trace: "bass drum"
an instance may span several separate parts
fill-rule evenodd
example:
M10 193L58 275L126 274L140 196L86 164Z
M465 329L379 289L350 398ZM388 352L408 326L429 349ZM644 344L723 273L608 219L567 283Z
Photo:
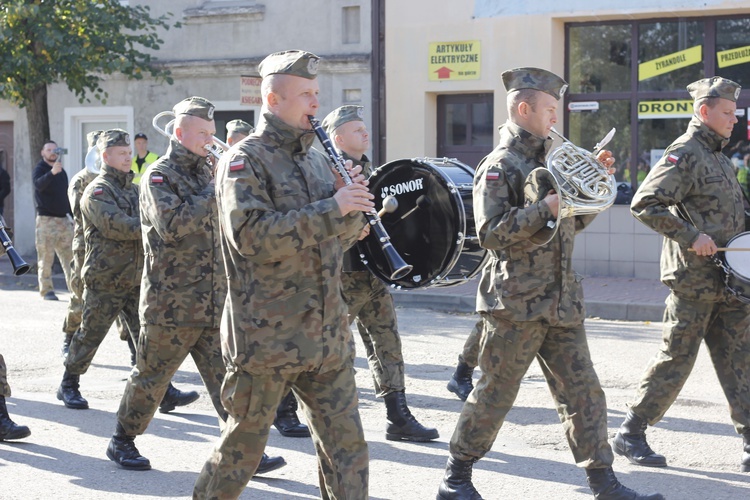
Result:
M750 260L746 251L724 251L723 266L725 273L725 282L728 289L735 296L743 303L750 304ZM744 232L735 236L726 244L726 248L731 249L750 248L750 232Z
M472 197L473 169L455 159L415 158L392 161L378 168L369 179L369 189L375 196L376 210L381 211L385 197L392 196L397 202L397 209L382 215L381 220L393 246L407 263L413 266L412 271L400 280L389 279L391 273L380 244L372 234L357 244L362 261L378 278L396 288L413 289L434 286L452 286L462 284L476 276L489 258L487 251L480 247L474 223Z

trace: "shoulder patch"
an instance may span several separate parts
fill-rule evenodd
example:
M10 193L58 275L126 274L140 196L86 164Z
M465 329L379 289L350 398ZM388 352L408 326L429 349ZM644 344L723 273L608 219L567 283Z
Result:
M159 174L152 174L150 178L151 185L152 184L160 184L164 182L164 178L163 175Z
M237 159L232 161L231 161L229 165L229 171L233 171L231 172L242 170L244 169L244 159Z
M499 172L488 171L486 174L485 179L488 180L498 180L499 178Z
M680 158L679 156L673 153L671 153L666 157L667 161L673 164L677 164L679 162Z
M99 187L97 187L93 189L93 193L91 193L95 196L101 195L103 192L103 188Z

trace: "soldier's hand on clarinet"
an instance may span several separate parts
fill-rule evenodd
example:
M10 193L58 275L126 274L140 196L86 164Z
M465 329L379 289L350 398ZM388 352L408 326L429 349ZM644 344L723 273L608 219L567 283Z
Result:
M374 196L368 191L366 186L358 183L354 183L340 188L333 197L336 201L343 216L353 211L371 212L374 208L373 200Z
M370 225L369 223L365 225L358 238L359 242L360 241L367 237L370 233Z
M715 254L718 250L717 246L710 236L700 233L698 237L691 247L691 250L695 252L698 256L710 256Z
M367 186L369 182L362 173L362 165L353 166L352 160L346 160L345 167L350 176L351 180L353 184L361 184ZM338 190L346 185L340 174L334 168L334 172L337 178L334 188Z

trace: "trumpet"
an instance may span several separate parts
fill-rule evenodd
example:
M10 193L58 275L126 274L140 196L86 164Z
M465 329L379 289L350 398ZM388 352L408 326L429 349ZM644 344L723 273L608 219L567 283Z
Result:
M412 271L413 266L406 263L394 248L377 212L373 209L372 211L364 214L374 233L380 245L391 271L390 279L395 281L404 277ZM309 114L308 119L317 137L325 149L328 156L334 167L347 185L354 183L345 167L343 158L339 155L333 147L328 136L317 119L313 116Z
M87 153L85 159L84 163L87 170L93 174L98 175L101 169L102 160L100 152L96 146L92 146Z
M4 218L0 215L0 243L7 254L13 267L15 276L21 276L29 271L30 267L21 257L12 245L12 242L6 230L7 226L6 226Z
M615 127L597 144L592 152L576 146L552 127L551 132L563 140L563 144L551 152L547 159L547 168L535 168L528 176L524 186L524 196L526 204L535 203L544 198L550 189L558 193L560 202L557 221L549 223L530 238L534 244L543 245L549 242L555 235L561 218L572 217L578 215L587 215L596 214L610 207L614 203L617 193L615 175L610 175L607 170L597 159L597 154L612 138L616 131Z
M153 117L152 124L155 130L169 139L174 133L174 127L176 119L174 112L170 111L162 111ZM213 143L203 147L217 160L220 160L222 154L229 149L230 146L216 137L212 135ZM159 121L163 119L165 117L171 118L162 128L159 124Z

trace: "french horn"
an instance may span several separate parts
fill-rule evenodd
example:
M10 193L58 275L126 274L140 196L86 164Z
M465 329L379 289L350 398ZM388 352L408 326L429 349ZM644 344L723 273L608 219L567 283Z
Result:
M163 111L155 115L152 121L152 125L157 132L170 139L174 132L174 127L176 120L174 112L170 111ZM206 151L213 156L216 160L220 159L222 154L229 149L230 146L216 137L212 135L213 143L205 146ZM171 119L162 127L158 122L165 117Z
M96 146L92 146L88 151L86 155L84 163L87 170L93 174L98 175L101 169L102 160L100 152Z
M556 222L551 221L543 228L533 235L530 239L535 245L543 245L552 240L556 233L561 219L578 215L598 214L608 208L614 203L617 193L616 179L596 158L599 151L610 142L616 131L615 127L597 144L592 153L575 145L552 127L551 132L563 140L562 144L548 155L545 168L541 167L534 169L527 178L524 185L524 198L526 205L541 201L551 189L559 194L559 208Z

